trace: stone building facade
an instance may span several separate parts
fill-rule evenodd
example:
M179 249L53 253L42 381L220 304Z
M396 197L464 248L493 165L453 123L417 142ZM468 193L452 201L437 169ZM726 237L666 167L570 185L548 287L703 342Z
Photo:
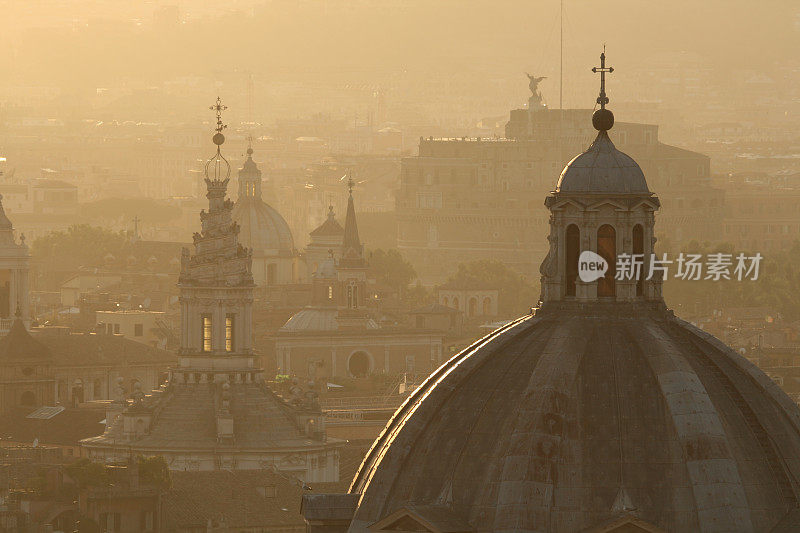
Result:
M557 110L544 108L513 110L503 138L420 138L418 155L402 159L401 182L396 198L399 249L415 266L425 281L443 282L456 264L482 258L494 258L512 266L524 275L535 276L536 264L545 253L549 214L539 200L552 190L552 179L574 155L591 141L590 109ZM659 142L657 125L618 123L609 137L635 159L661 193L663 208L659 215L659 232L673 244L691 241L719 240L722 236L723 192L711 185L710 161L707 156Z

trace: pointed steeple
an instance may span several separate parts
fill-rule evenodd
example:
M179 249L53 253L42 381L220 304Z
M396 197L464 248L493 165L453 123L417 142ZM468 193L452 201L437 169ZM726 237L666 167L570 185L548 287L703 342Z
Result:
M342 256L339 264L344 267L353 267L357 268L366 266L363 257L363 246L360 241L354 205L353 190L355 183L351 177L348 181L349 195L345 221L344 234L342 248Z

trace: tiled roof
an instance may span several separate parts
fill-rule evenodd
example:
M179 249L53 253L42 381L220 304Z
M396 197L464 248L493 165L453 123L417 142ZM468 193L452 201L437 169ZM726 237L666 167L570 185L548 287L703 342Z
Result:
M8 334L0 340L0 361L43 360L51 358L51 352L48 347L31 336L20 319L16 319L13 323Z
M102 434L104 430L104 424L99 423L105 418L105 411L101 409L67 409L48 420L25 418L36 409L19 407L11 410L0 416L0 441L8 441L18 443L31 443L38 438L38 443L65 446L78 446L81 439L92 437Z
M87 365L99 365L122 362L133 363L159 363L167 365L175 361L175 355L171 352L155 348L120 336L101 334L67 334L43 333L37 335L35 340L46 346L52 355L54 364L59 365L72 365L76 364Z
M300 502L303 491L302 482L287 476L263 470L238 471L218 470L217 471L183 472L177 471L172 473L172 488L163 496L164 526L167 531L196 527L205 528L209 520L218 524L224 521L228 528L260 527L268 530L296 526L303 529L304 521L300 514Z
M130 442L131 446L157 450L191 447L197 449L216 449L224 446L217 441L213 386L199 384L191 387L175 386L161 401L160 413L149 434ZM256 384L234 384L230 386L231 404L231 413L233 417L236 447L251 448L266 448L286 446L303 446L314 443L304 436L276 398ZM86 445L103 445L114 444L120 437L122 430L122 421L118 419L104 435L87 441ZM334 446L334 439L328 439L327 443Z
M453 308L436 303L432 304L415 309L409 312L409 314L458 314L462 312L457 309Z

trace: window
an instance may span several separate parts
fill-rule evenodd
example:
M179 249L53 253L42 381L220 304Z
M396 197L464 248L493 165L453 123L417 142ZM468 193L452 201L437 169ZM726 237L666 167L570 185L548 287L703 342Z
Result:
M235 350L234 339L234 315L230 314L226 316L225 327L225 348L227 352L231 352Z
M139 337L143 336L143 324L139 323L135 324L134 325L134 335L135 337Z
M210 315L204 315L202 318L202 351L207 352L212 351L212 319Z
M632 250L634 255L640 254L644 254L644 234L642 225L636 224L633 228L632 232L633 248ZM640 274L637 278L636 295L639 296L643 296L643 286L644 276Z
M153 515L153 511L141 511L140 516L140 526L143 531L152 530L154 525Z
M120 332L120 324L114 324L114 332L115 334L119 334Z
M413 374L415 373L415 356L413 355L408 355L410 356L406 356L406 373Z
M358 286L354 284L349 284L347 290L347 301L349 309L354 309L358 308Z
M112 532L117 532L121 531L121 513L100 513L100 524L103 531Z
M580 252L580 230L576 225L572 224L567 227L566 234L566 242L565 265L564 269L565 273L565 296L576 296L576 281L578 274L578 264Z
M597 253L606 260L609 266L605 276L599 279L597 293L599 297L611 297L616 296L615 288L616 248L616 233L614 228L610 225L606 224L599 228L597 234Z

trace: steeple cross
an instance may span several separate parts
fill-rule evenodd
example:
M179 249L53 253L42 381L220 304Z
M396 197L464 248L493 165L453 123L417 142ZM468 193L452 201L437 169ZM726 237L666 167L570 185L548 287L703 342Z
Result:
M605 91L605 73L613 73L614 69L613 67L605 67L605 46L603 51L600 56L601 66L599 67L593 67L591 72L597 73L599 72L601 76L601 83L600 94L597 99L597 103L601 105L601 109L605 109L605 106L609 101Z
M216 116L217 124L216 131L219 133L228 126L224 125L221 119L222 113L228 107L221 103L221 98L218 96L214 105L210 106L209 109L216 112Z

